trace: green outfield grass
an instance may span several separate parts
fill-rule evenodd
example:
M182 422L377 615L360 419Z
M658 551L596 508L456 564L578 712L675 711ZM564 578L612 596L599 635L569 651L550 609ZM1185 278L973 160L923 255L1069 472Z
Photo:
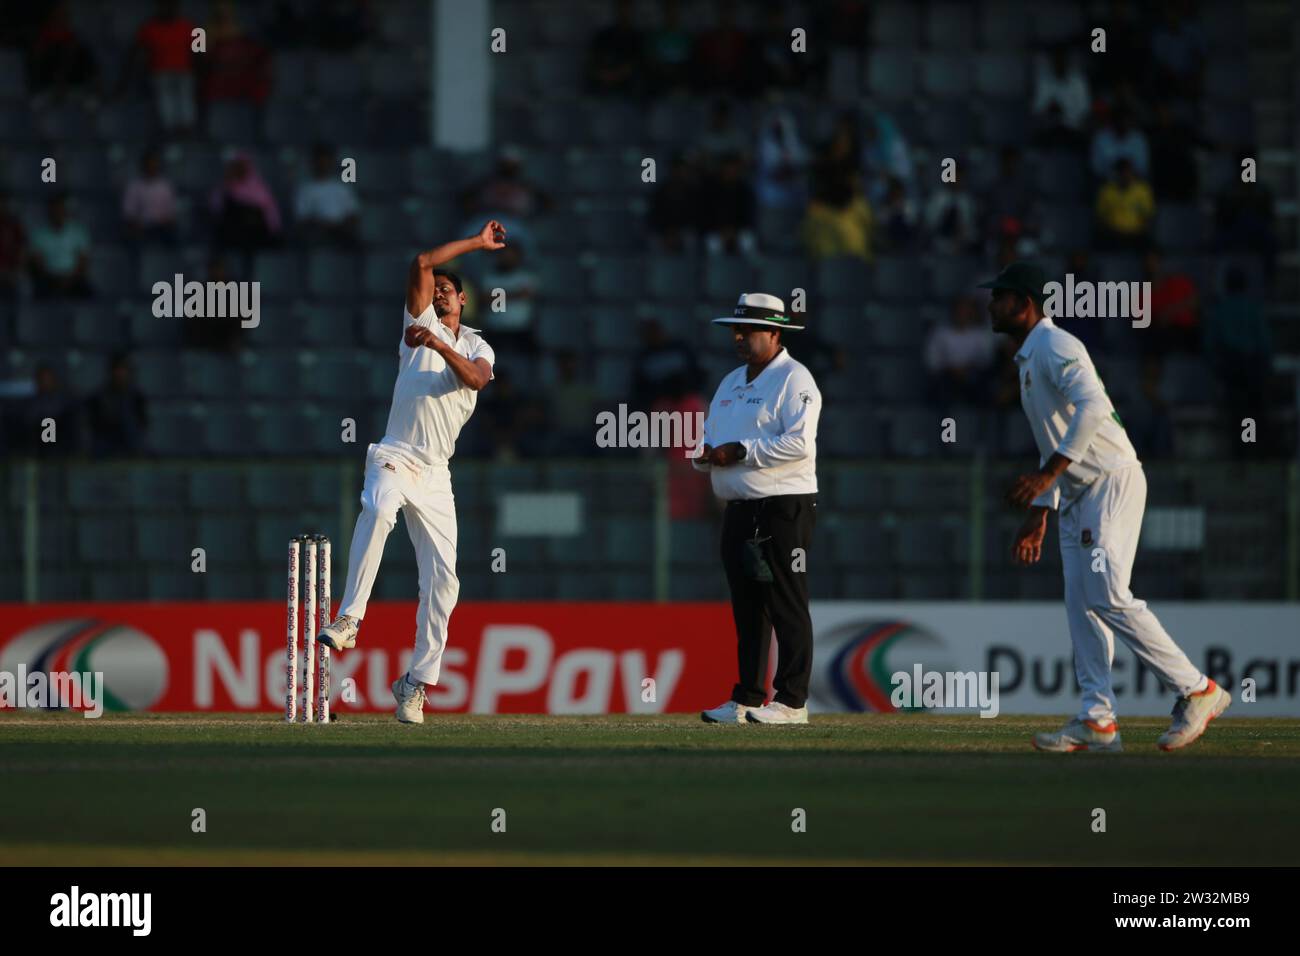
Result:
M328 727L287 726L273 716L111 715L95 721L75 715L0 715L0 864L365 864L873 863L896 864L1300 864L1300 720L1223 718L1194 748L1168 755L1154 749L1165 719L1124 720L1125 754L1045 755L1028 749L1030 733L1054 726L1053 719L864 715L818 716L805 728L708 726L692 715L643 717L431 716L422 727L399 726L389 716L348 716ZM207 833L190 831L194 807L207 813ZM490 831L494 807L506 810L506 833ZM1090 829L1096 806L1107 811L1107 833ZM806 810L807 832L791 832L793 809Z

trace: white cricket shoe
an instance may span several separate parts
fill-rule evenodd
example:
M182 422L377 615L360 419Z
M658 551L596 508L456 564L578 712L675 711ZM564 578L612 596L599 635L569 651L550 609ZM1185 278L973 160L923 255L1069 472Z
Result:
M322 643L336 651L354 648L361 620L347 616L340 616L338 619L321 629L316 638L317 642Z
M763 707L750 709L745 718L750 722L764 724L808 724L808 712L806 707L794 708L776 701L772 701Z
M398 678L392 685L392 691L397 704L396 717L399 722L419 724L424 723L424 705L426 697L425 687L422 683L413 685L408 682L405 675Z
M746 715L752 708L730 700L710 710L701 711L701 719L707 723L734 724L744 724Z
M1221 715L1231 705L1231 696L1212 680L1208 680L1207 686L1204 691L1179 699L1172 710L1173 720L1169 729L1158 738L1158 748L1167 751L1182 748L1196 741L1206 730L1210 721Z
M1091 721L1082 721L1076 718L1065 725L1061 730L1053 732L1039 732L1033 739L1033 745L1037 750L1049 752L1069 752L1082 751L1119 752L1123 750L1118 725L1114 720L1104 725Z

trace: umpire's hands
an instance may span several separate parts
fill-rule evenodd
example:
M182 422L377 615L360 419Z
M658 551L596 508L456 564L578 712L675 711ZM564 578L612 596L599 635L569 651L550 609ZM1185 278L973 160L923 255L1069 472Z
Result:
M744 446L738 442L730 442L711 449L706 445L704 449L704 456L708 459L709 463L717 467L724 467L735 463L743 458L745 454Z

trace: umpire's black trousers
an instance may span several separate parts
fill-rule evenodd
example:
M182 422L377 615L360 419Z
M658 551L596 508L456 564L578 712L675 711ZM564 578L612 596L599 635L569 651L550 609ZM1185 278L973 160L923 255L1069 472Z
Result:
M727 502L723 524L721 554L729 585L738 643L739 680L732 691L732 700L747 707L764 705L771 635L775 629L779 660L774 679L775 700L797 709L806 704L812 665L813 638L805 566L816 517L816 494L797 494ZM768 538L761 550L774 579L769 584L750 577L743 554L747 540L755 538L756 530L758 539Z

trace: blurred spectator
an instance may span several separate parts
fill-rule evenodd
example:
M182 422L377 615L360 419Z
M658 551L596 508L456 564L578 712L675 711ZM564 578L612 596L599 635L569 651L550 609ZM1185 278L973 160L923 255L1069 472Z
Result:
M20 275L26 263L26 234L20 219L11 213L8 193L0 190L0 299L14 299L18 294Z
M183 340L187 348L206 349L221 352L234 352L241 342L241 319L237 316L226 317L212 316L185 316L182 320ZM225 256L218 253L209 258L206 278L208 282L223 283L240 280L244 277L233 273Z
M249 252L275 244L280 234L280 209L271 193L271 189L253 164L252 158L245 152L236 150L226 154L226 167L220 184L213 190L209 202L216 225L216 238L218 247Z
M521 457L532 457L543 451L542 444L545 440L544 430L538 427L542 420L542 411L535 400L530 399L518 390L508 365L494 369L494 379L489 388L485 389L479 403L478 416L482 417L488 444L487 455L497 460L508 461Z
M620 0L616 5L615 22L596 33L588 50L587 67L587 80L590 91L599 94L631 95L640 92L645 44L645 34L635 26L633 6L630 0Z
M552 453L561 456L586 456L594 452L595 419L600 393L589 377L581 374L577 352L572 349L562 349L556 353L557 381L547 392L550 402L547 429L550 437Z
M476 217L491 216L500 219L509 231L517 229L518 221L551 208L554 204L550 196L524 176L522 152L508 145L502 149L492 174L463 190L459 199L465 214ZM515 240L524 238L516 231L511 231L510 239Z
M1032 110L1037 120L1038 130L1036 139L1041 145L1071 147L1079 145L1091 107L1091 99L1087 77L1077 63L1070 58L1067 46L1060 46L1053 50L1049 58L1039 58L1036 67Z
M696 232L700 224L700 183L694 164L684 156L680 155L673 159L667 180L656 185L649 202L648 227L659 251L677 254L693 250L696 242Z
M147 425L146 405L143 393L134 386L130 367L125 354L113 354L110 363L109 381L103 388L87 397L85 404L85 421L89 434L91 454L98 457L136 454L144 449Z
M736 6L733 0L719 0L716 10L716 25L702 34L696 42L694 67L697 85L705 91L726 91L741 96L749 96L754 87L756 50L749 33L736 24Z
M87 98L88 104L93 104L98 68L90 47L78 37L71 26L68 4L62 0L54 4L34 38L27 61L29 89L35 97L34 108L40 109L48 97L59 101L73 92Z
M698 136L698 149L706 165L708 172L716 173L730 156L737 154L745 158L751 142L750 137L735 124L731 104L724 98L713 103L707 127Z
M659 94L689 89L691 79L690 74L694 41L690 33L680 25L680 0L663 0L661 7L661 21L659 26L649 34L646 44L647 71L652 93Z
M1141 400L1122 410L1122 419L1143 459L1172 457L1174 451L1174 426L1169 407L1162 390L1163 364L1159 356L1149 354L1141 362L1139 383Z
M907 143L900 129L890 116L877 110L867 116L863 124L862 158L867 198L873 203L881 203L889 189L891 177L906 185L912 182L912 163Z
M1151 327L1143 332L1142 343L1146 349L1160 353L1178 352L1191 353L1199 350L1201 337L1198 292L1192 277L1178 270L1166 270L1161 255L1152 249L1144 257L1144 278L1151 283Z
M1212 248L1219 253L1249 252L1259 256L1270 280L1274 272L1277 246L1275 230L1273 190L1262 182L1245 183L1235 175L1215 200L1215 224ZM1259 156L1255 147L1244 147L1236 153L1241 156Z
M1204 325L1204 344L1205 354L1226 392L1230 429L1239 432L1244 417L1256 421L1259 444L1271 444L1270 417L1267 396L1271 373L1272 348L1267 318L1261 301L1248 293L1245 272L1234 266L1226 274L1224 294L1207 310ZM1237 455L1247 450L1241 441L1229 441Z
M884 198L880 204L877 216L879 235L887 250L895 252L907 251L913 247L918 233L919 215L916 204L907 193L901 180L890 176Z
M202 84L203 100L208 103L227 100L242 100L260 106L269 95L271 84L270 51L245 31L239 22L231 0L215 0L208 32L208 50L199 62L203 65Z
M989 401L989 371L992 367L996 343L987 321L981 321L974 298L963 296L954 301L950 323L931 329L924 346L924 364L930 376L933 393L939 405L963 404L984 405Z
M81 418L76 403L65 391L55 369L47 363L41 363L36 367L34 375L34 391L27 397L11 403L6 431L8 449L13 452L55 457L65 457L79 452ZM43 441L47 418L54 423L53 441Z
M313 151L312 179L299 186L295 201L295 215L299 229L307 241L329 241L350 244L357 240L359 206L356 196L356 185L342 182L340 169L332 148L318 144Z
M1041 227L1034 191L1028 177L1024 173L1019 150L1012 146L1004 146L1001 151L996 178L985 191L988 196L988 238L996 244L1006 238L1014 242L1020 258L1032 257L1038 253Z
M534 331L534 302L538 293L538 283L535 275L523 267L523 253L520 244L510 243L489 259L486 272L482 275L481 284L488 304L481 320L484 324L486 335L498 352L520 351L532 354L537 347ZM496 311L494 307L498 288L504 293L504 311Z
M1129 159L1137 176L1145 179L1149 170L1149 150L1146 136L1132 124L1132 116L1127 108L1116 109L1111 118L1094 136L1091 148L1091 169L1098 178L1104 178L1112 172L1120 158Z
M764 208L785 209L802 208L808 199L805 178L808 155L789 110L773 109L765 119L759 137L757 152L756 190L758 204Z
M1111 0L1106 11L1100 11L1095 25L1107 30L1106 68L1094 73L1094 80L1113 89L1121 85L1142 86L1146 81L1151 59L1148 40L1152 29L1145 0Z
M1156 201L1193 202L1198 198L1199 180L1196 150L1209 144L1191 126L1176 119L1168 103L1157 99L1155 106L1155 122L1151 139L1151 184Z
M846 111L837 116L829 138L820 146L815 160L814 179L828 183L837 176L856 177L862 172L862 149L856 114Z
M150 148L142 154L139 174L128 181L123 198L122 213L128 236L133 239L170 241L176 239L177 193L171 181L162 172L161 153L155 148Z
M1052 319L1057 326L1071 333L1082 342L1090 353L1100 355L1106 351L1106 345L1103 321L1092 317L1075 317L1055 314ZM1071 252L1067 258L1066 273L1073 276L1073 280L1076 286L1082 282L1099 283L1103 278L1093 265L1087 250L1077 249ZM1060 281L1065 282L1065 277L1061 276Z
M708 182L702 199L703 231L706 250L712 255L725 254L730 255L754 253L756 247L754 232L756 209L754 188L745 175L743 158L737 153L722 161L718 174Z
M154 16L144 22L138 31L124 77L134 72L135 65L143 58L146 62L160 123L166 131L189 132L195 125L195 90L191 44L195 24L179 14L179 0L158 0Z
M975 251L979 241L978 218L975 201L964 184L963 177L959 176L957 182L936 184L925 208L925 227L935 251L943 255L959 255Z
M669 337L658 319L647 318L640 321L641 353L634 359L633 382L633 402L636 410L648 410L657 402L698 388L701 372L693 350L683 341Z
M765 90L790 90L804 87L814 67L813 58L815 54L809 51L797 52L793 48L792 30L796 24L787 22L787 8L785 4L773 3L765 6L762 29L754 41L755 60L751 68L756 70L755 88ZM818 49L814 44L812 50Z
M38 298L89 297L94 294L89 281L89 256L91 245L89 232L83 224L71 217L65 196L57 195L47 202L47 222L33 231L30 243L30 264L35 294Z
M859 180L852 174L839 173L822 178L814 184L813 194L806 211L802 227L802 237L808 255L814 259L853 257L869 262L873 260L872 241L872 210L861 190Z
M682 447L665 447L656 452L665 457L667 464L667 495L670 520L694 520L709 517L712 513L714 498L710 481L693 466ZM709 406L705 398L694 389L687 386L684 380L677 380L681 390L660 399L651 406L651 414L662 412L680 417L683 438L694 434L695 422L704 422Z
M1152 35L1151 50L1153 73L1152 78L1157 96L1176 96L1194 100L1200 92L1206 45L1203 33L1187 3L1167 0L1163 6L1163 19Z
M1096 215L1100 229L1099 244L1108 249L1141 249L1148 240L1155 211L1154 199L1149 185L1137 177L1132 163L1125 157L1116 162L1113 178L1103 184L1098 193L1096 204Z

